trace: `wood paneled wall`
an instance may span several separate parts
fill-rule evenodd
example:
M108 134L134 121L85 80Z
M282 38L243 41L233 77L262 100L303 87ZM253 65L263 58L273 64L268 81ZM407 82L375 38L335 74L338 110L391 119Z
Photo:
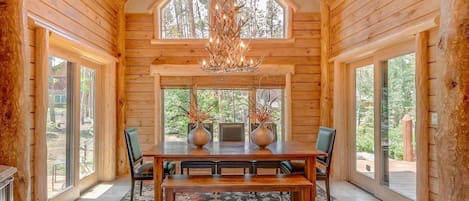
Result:
M371 42L378 41L391 36L426 19L432 19L439 15L439 0L330 0L331 10L330 14L331 34L331 49L332 57L351 51ZM437 112L437 103L435 103L438 86L436 86L436 81L441 73L436 60L438 33L438 27L429 31L430 39L428 46L429 50L429 92L430 110L428 114L430 122L428 122L429 128L429 163L430 200L437 200L438 196L438 180L435 145L435 136L437 125L431 122L431 115Z
M117 39L117 6L116 1L108 0L26 0L26 6L28 11L27 15L29 16L27 27L25 29L25 48L26 54L25 71L29 73L25 78L25 82L28 86L26 91L28 108L29 112L26 117L29 128L29 135L33 136L30 144L31 160L30 162L32 186L31 191L31 198L36 198L35 193L34 176L35 160L37 160L34 153L35 149L34 139L35 135L35 120L36 116L35 107L36 96L35 92L36 84L36 63L35 30L37 25L35 19L42 26L52 30L54 32L81 43L108 53L111 55L117 55L116 45Z
M330 26L331 24L331 47L332 57L336 55L368 43L396 33L407 27L415 25L424 18L434 18L439 12L439 0L332 0Z
M145 14L127 14L126 35L126 60L127 64L126 89L128 103L127 112L127 127L138 127L144 148L150 146L154 141L153 131L154 127L154 81L148 69L152 63L165 64L191 64L198 63L207 54L204 48L205 44L162 44L154 45L150 43L153 38L153 16ZM292 78L292 139L297 140L315 142L319 125L320 73L320 13L295 13L293 21L293 30L294 42L270 42L266 41L258 43L252 41L250 55L257 56L265 56L264 63L285 64L295 64L296 71ZM177 83L181 82L178 77L162 77L162 81L169 84L173 81ZM128 166L123 152L117 160L123 165ZM285 79L270 79L277 80L282 86ZM198 78L191 81L199 80L205 78Z
M31 0L27 0L28 15L34 18L38 18L45 23L47 23L52 26L56 31L64 33L68 37L73 39L103 50L116 56L117 51L117 18L118 12L117 1L111 0Z

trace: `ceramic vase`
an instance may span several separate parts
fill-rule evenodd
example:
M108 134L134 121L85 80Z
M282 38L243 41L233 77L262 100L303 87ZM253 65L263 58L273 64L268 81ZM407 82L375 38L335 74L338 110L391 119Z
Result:
M197 126L188 133L189 142L199 148L201 148L210 141L211 137L211 136L210 132L206 129L204 127L202 123L200 122L199 122L195 125Z
M269 129L268 129L264 123L265 122L261 122L258 127L251 132L251 141L257 145L261 148L264 148L273 142L274 138L274 136L273 132Z

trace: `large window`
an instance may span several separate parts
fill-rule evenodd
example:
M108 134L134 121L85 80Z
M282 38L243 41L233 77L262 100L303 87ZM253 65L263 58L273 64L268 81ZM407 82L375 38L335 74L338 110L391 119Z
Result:
M159 9L159 35L161 39L197 39L208 38L210 33L210 10L213 10L214 5L208 0L170 0ZM286 16L287 9L276 0L238 0L237 5L244 5L240 11L241 17L249 21L243 26L241 36L242 38L265 39L278 39L286 37Z
M264 104L271 101L273 112L273 117L270 122L275 123L277 128L277 139L282 139L283 133L283 89L189 89L163 89L163 108L165 141L187 141L187 136L189 119L184 115L186 111L190 111L191 103L192 105L196 102L190 98L192 92L197 99L197 108L210 114L211 118L205 121L207 123L213 123L213 141L219 141L219 123L244 123L245 129L245 140L249 141L250 127L251 123L256 123L254 119L250 118L250 109L259 104ZM256 102L249 102L254 99Z

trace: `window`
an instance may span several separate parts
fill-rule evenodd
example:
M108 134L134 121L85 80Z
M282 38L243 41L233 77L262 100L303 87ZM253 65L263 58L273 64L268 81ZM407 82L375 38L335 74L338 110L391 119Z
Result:
M210 32L210 10L214 9L215 4L210 3L210 0L170 0L158 10L159 31L157 35L162 39L208 39ZM242 29L241 34L241 38L264 39L279 39L286 38L286 20L287 6L281 4L276 0L238 0L237 5L244 5L240 11L241 17L249 20Z
M209 32L209 11L210 0L170 0L166 5L161 8L160 25L161 30L160 35L162 39L187 39L208 38Z
M282 139L283 132L283 89L198 89L193 92L196 94L198 106L201 110L210 114L212 118L205 122L213 123L213 131L212 135L214 141L219 141L219 123L244 123L245 127L245 139L249 140L250 123L256 123L251 120L249 115L251 90L255 91L255 104L262 104L266 102L272 102L273 116L271 122L276 124L277 128L277 139ZM163 89L163 100L164 138L165 142L172 141L186 141L187 137L189 120L183 113L189 110L191 104L193 104L191 97L191 89L169 89Z
M245 18L245 19L249 19L246 25L242 29L241 38L285 38L285 9L275 0L239 0L240 5L245 5L240 12L241 16Z

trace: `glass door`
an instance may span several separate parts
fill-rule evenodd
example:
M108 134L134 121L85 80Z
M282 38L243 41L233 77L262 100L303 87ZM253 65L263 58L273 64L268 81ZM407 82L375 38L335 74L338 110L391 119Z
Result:
M381 69L382 76L381 91L381 116L380 120L382 165L382 184L393 191L413 200L416 200L416 177L415 138L416 106L415 63L415 53L412 53L390 58L383 61Z
M97 170L98 169L97 162L99 128L97 123L99 119L97 92L99 88L98 75L99 66L68 53L52 49L53 56L48 56L48 104L46 132L47 160L47 179L48 199L53 201L58 200L74 200L80 197L80 192L88 188L97 183L98 179Z
M416 200L416 162L415 151L417 146L415 142L416 102L416 89L415 72L416 68L415 53L409 53L411 48L398 48L383 52L379 52L372 58L349 64L350 104L350 126L351 134L349 140L353 146L350 147L350 171L349 175L350 181L358 185L383 200Z
M96 105L96 92L98 84L97 79L97 68L89 67L94 65L80 66L80 69L80 108L79 131L79 169L80 189L84 190L97 182L96 165L97 148L96 145L97 132L96 123L97 118Z
M374 185L371 185L372 181L376 178L376 169L375 150L376 150L375 135L375 71L372 59L369 59L351 64L350 75L352 90L350 90L352 99L351 116L352 133L350 141L353 143L352 149L350 175L352 180L356 182L364 188L371 192L374 192Z
M48 72L49 76L48 81L48 103L46 133L47 155L47 172L48 198L52 198L65 191L73 186L73 152L74 148L73 137L73 110L72 106L73 88L73 76L74 64L60 57L50 56L48 59Z

